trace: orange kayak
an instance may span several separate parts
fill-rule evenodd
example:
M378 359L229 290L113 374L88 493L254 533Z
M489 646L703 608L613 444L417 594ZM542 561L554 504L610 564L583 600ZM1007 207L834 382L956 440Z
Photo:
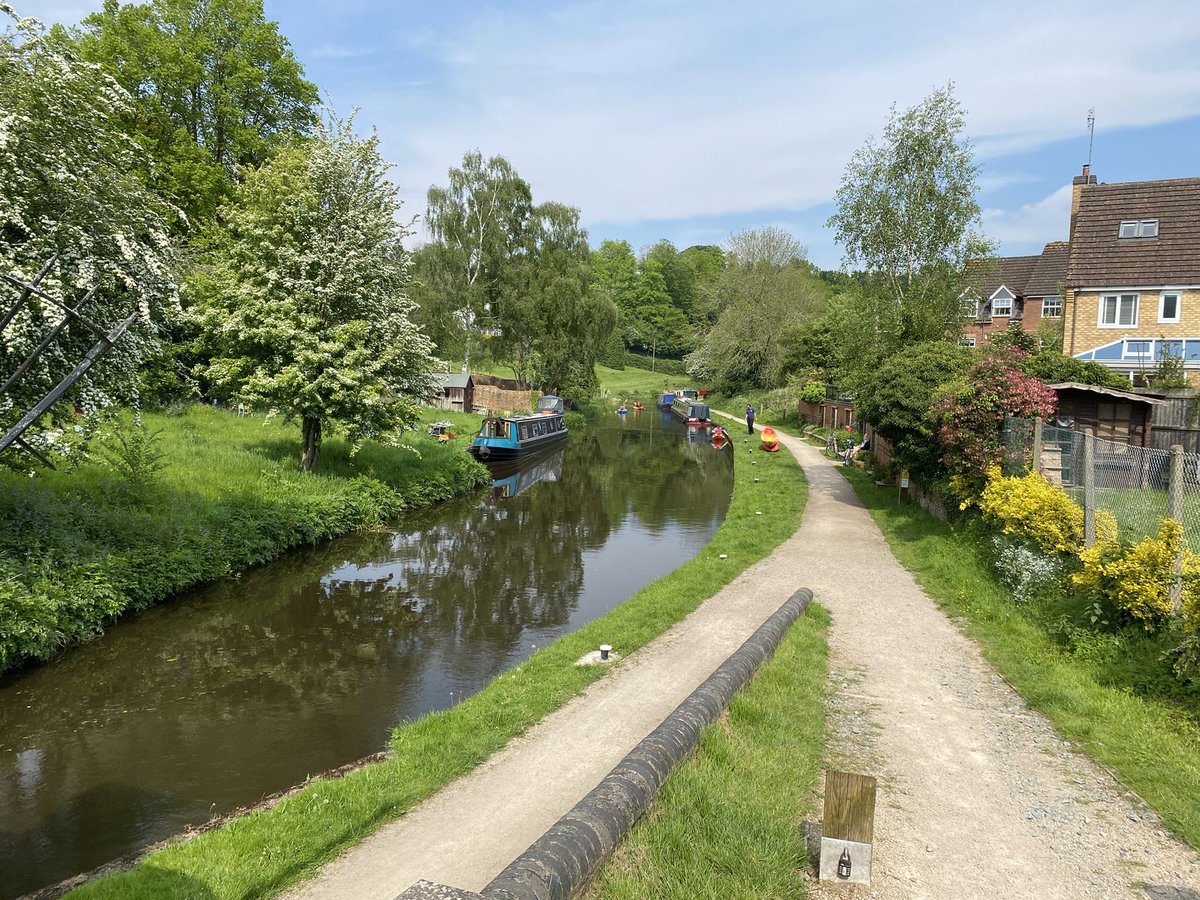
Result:
M779 442L774 429L768 426L763 429L761 433L761 441L762 449L767 452L777 452L780 448Z

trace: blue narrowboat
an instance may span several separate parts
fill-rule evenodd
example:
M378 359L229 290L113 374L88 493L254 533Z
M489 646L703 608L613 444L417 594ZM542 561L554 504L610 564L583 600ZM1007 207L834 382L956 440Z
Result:
M656 405L662 409L666 410L671 408L677 396L674 392L668 391L664 391L656 402Z
M671 409L671 413L689 425L704 425L710 422L710 411L708 405L683 396L679 396L674 399Z
M554 396L543 396L538 399L535 411L531 414L486 418L468 450L480 460L494 460L515 459L552 445L566 438L567 432L564 416L564 400Z

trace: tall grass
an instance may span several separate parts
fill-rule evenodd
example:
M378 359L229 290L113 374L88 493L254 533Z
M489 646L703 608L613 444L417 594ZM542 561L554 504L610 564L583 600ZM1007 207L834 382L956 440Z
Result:
M367 443L356 456L345 442L336 438L324 441L317 474L299 472L299 428L195 405L178 416L146 414L144 436L157 434L152 447L161 460L143 479L101 462L102 453L71 471L43 471L34 478L0 469L0 672L31 659L44 659L65 645L94 636L119 615L157 602L190 585L221 577L274 557L288 549L374 525L406 508L445 499L488 482L488 472L462 452L466 437L443 447L422 431L411 436L415 451ZM433 409L431 418L452 418L468 434L479 419ZM113 442L112 454L124 452Z
M659 579L604 616L532 655L526 662L492 681L487 688L450 710L433 713L396 730L392 743L394 757L336 780L318 781L285 799L274 808L241 818L222 828L155 853L130 872L91 883L72 895L87 898L138 898L150 896L191 895L214 899L270 896L305 876L383 823L398 816L456 778L461 776L604 674L595 667L578 667L573 662L603 641L625 656L644 646L792 534L798 526L807 496L807 485L795 460L785 450L753 467L735 466L734 494L727 517L704 551L674 572Z

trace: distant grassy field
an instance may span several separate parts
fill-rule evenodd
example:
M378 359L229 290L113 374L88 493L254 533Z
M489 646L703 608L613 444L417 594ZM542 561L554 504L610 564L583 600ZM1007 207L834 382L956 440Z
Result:
M636 398L645 401L666 390L696 386L689 377L652 372L645 369L630 367L618 371L597 364L596 370L600 383L602 394L615 400Z

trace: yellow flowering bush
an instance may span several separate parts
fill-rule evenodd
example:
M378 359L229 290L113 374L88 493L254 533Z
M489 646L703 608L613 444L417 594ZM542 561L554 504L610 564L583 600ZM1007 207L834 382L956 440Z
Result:
M1182 548L1183 528L1178 522L1163 518L1157 537L1144 539L1136 544L1124 545L1113 539L1098 540L1095 545L1079 552L1082 568L1072 576L1075 585L1099 600L1108 602L1140 622L1150 631L1172 615L1171 587L1177 577L1173 569L1174 554L1181 552L1183 580L1183 600L1185 615L1200 616L1200 582L1193 576L1200 575L1200 556Z
M987 481L977 503L986 519L999 524L1005 534L1030 540L1044 552L1056 554L1074 553L1083 541L1083 509L1064 492L1037 473L1031 473L1021 477L1005 477L998 466L990 466L987 472Z

